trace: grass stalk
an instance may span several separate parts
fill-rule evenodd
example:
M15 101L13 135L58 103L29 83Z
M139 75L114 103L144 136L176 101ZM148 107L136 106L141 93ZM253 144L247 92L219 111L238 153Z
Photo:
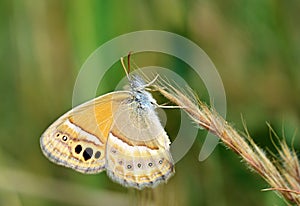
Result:
M197 101L192 92L181 91L181 89L177 89L166 81L160 79L153 87L172 102L179 106L189 115L192 120L200 126L219 137L222 142L230 149L240 156L250 169L260 175L271 187L263 191L271 190L275 191L285 199L288 204L295 204L300 205L300 171L299 160L294 149L289 148L285 141L280 141L278 148L279 157L273 156L268 154L253 141L246 128L246 134L243 135L235 129L212 108L209 107L198 99Z

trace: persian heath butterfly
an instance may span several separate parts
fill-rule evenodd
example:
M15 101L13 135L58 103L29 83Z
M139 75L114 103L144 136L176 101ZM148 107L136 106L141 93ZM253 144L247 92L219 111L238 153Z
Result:
M139 76L135 75L129 75L124 65L123 58L121 61L129 81L130 90L124 91L116 91L100 96L74 108L62 116L51 125L42 135L40 139L40 144L42 151L46 157L54 163L68 167L83 173L101 173L104 169L112 180L125 186L140 189L147 187L153 187L162 182L166 182L174 173L174 163L170 151L170 141L156 114L155 110L157 103L150 93L145 90L149 84L145 84L144 80Z

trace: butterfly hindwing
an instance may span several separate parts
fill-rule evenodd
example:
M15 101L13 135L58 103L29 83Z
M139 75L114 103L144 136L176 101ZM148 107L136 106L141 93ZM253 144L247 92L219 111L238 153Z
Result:
M161 182L167 181L174 173L174 165L172 157L170 153L170 141L155 112L154 108L150 102L143 102L141 106L137 100L129 101L121 103L114 114L114 120L112 129L109 134L106 149L106 169L109 176L115 181L123 185L141 189L145 187L154 187Z

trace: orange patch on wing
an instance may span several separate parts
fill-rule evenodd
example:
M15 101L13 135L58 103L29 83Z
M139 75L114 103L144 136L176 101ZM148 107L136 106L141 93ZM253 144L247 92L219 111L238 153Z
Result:
M70 122L88 133L98 137L101 142L106 142L107 137L109 132L111 128L112 120L112 111L111 102L107 101L100 104L95 104L89 108L84 111L86 112L80 112L75 114L69 118Z

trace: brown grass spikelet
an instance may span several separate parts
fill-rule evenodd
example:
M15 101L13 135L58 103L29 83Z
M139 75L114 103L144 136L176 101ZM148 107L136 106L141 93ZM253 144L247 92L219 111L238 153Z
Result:
M274 155L269 155L252 140L245 126L246 134L244 135L237 131L212 108L210 108L205 104L199 100L195 102L194 94L190 91L187 92L173 86L161 77L153 86L155 90L159 91L163 95L168 99L183 109L196 124L204 128L219 137L222 142L229 148L240 156L243 160L251 169L259 174L271 187L262 191L275 191L285 199L287 203L300 205L300 169L299 160L294 150L288 147L285 141L280 141L277 147L278 153L277 157Z

